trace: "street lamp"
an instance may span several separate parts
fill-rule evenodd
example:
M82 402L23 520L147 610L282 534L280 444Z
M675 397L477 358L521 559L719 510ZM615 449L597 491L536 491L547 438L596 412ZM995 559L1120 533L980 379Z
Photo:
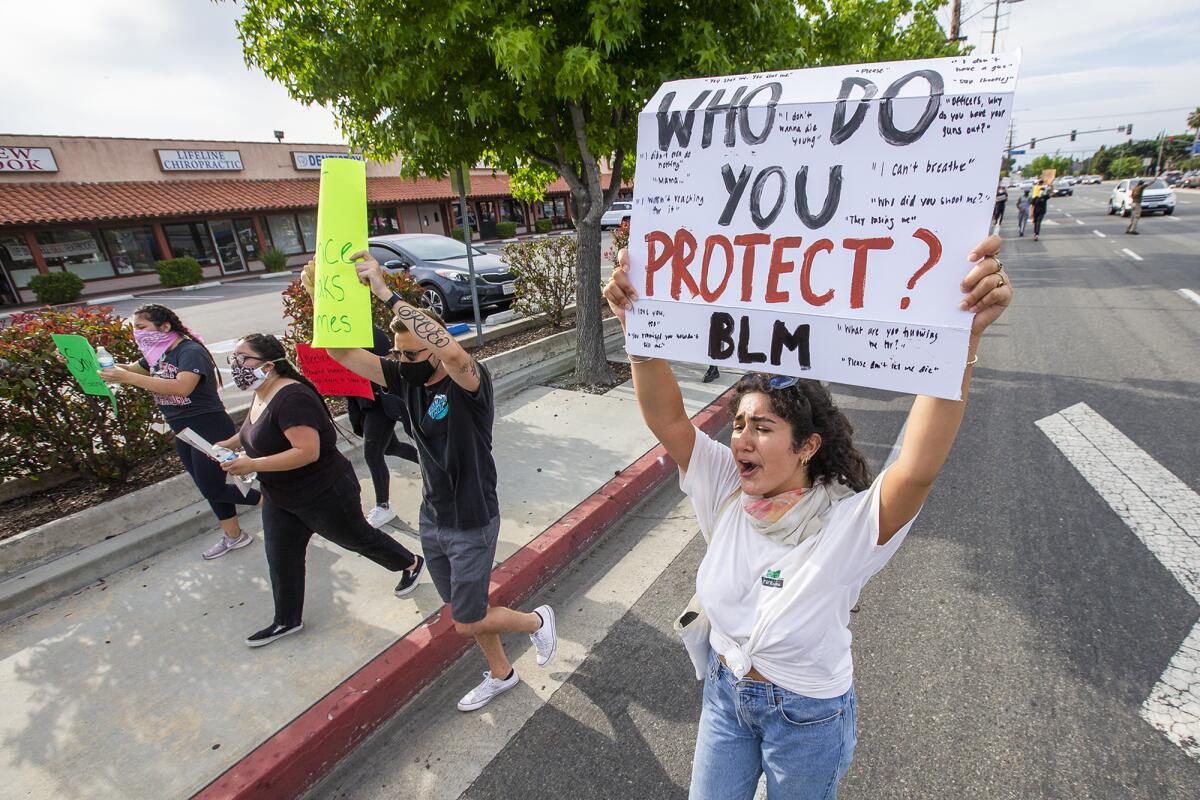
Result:
M282 143L284 136L284 131L280 130L275 130L273 133L274 137L276 138L278 143Z

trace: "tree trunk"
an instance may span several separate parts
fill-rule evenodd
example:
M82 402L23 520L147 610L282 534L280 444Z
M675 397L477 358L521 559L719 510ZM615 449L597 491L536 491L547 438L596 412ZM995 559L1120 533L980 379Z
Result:
M614 384L615 376L608 363L604 345L601 312L601 247L600 214L588 213L576 217L577 247L577 271L576 312L577 326L576 381L587 384ZM591 207L603 210L604 204L603 198L594 198Z

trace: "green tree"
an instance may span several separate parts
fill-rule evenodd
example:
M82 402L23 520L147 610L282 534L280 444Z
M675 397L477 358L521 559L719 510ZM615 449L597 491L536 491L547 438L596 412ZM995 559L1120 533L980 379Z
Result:
M1062 156L1039 155L1021 169L1021 174L1025 177L1033 177L1040 176L1045 170L1054 169L1059 176L1071 174L1072 161L1070 157Z
M1196 135L1200 137L1200 107L1197 107L1194 111L1190 112L1187 118L1187 125L1189 129L1195 131Z
M493 166L517 175L523 198L536 198L549 169L567 182L577 234L578 380L589 383L610 383L613 377L604 352L601 325L600 217L617 194L636 141L637 114L664 81L686 77L956 54L935 17L944 0L721 0L683 4L672 0L500 0L484 3L467 0L244 0L245 12L238 26L247 62L286 87L293 99L330 106L350 144L379 159L402 155L405 174L443 175L459 163L478 163L486 154ZM611 165L611 177L603 180L602 165Z
M1136 156L1123 156L1113 160L1109 165L1107 176L1113 179L1122 179L1137 176L1143 172L1142 159Z

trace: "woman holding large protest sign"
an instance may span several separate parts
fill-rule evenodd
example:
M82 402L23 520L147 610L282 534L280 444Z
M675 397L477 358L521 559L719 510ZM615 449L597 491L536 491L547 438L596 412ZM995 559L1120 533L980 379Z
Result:
M210 442L230 437L236 429L219 396L220 378L212 355L195 334L184 325L174 311L160 304L145 304L134 310L132 317L135 340L144 355L139 361L99 370L105 381L137 387L152 392L165 420L176 434L187 428ZM261 499L258 491L252 490L244 494L228 482L220 467L205 454L176 437L175 448L181 461L224 529L222 538L201 554L204 559L211 560L250 544L254 537L241 530L236 505L258 505Z
M691 783L692 800L749 800L764 770L770 798L836 797L837 783L849 767L856 740L856 707L848 621L862 586L894 555L924 503L957 437L981 334L1011 304L1012 289L997 257L1001 239L992 235L968 256L975 265L962 282L962 309L974 313L960 402L919 395L911 406L899 459L874 479L852 439L853 428L818 381L750 373L738 383L730 406L734 428L728 448L698 431L689 419L668 361L631 354L635 391L645 422L679 466L681 487L691 498L708 550L697 574L697 598L679 622L698 674L706 677ZM604 293L622 323L637 294L629 278L625 251Z
M302 629L306 546L314 532L343 547L364 556L394 572L404 571L394 593L401 597L413 592L425 562L392 538L368 524L360 506L360 485L350 462L338 451L336 430L328 410L316 388L291 364L280 341L269 334L251 334L238 341L229 360L237 387L255 392L252 404L240 431L218 445L234 450L244 448L246 456L221 463L225 472L237 475L257 473L265 499L263 507L264 536L275 607L274 623L246 638L246 645L257 648Z

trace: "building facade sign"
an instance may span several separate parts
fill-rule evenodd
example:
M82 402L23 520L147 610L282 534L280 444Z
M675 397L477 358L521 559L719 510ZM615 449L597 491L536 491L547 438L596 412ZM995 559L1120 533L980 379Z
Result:
M157 152L162 170L166 172L181 171L240 171L244 168L239 150L178 150L158 149Z
M327 158L346 158L363 161L364 157L360 154L354 154L330 152L302 151L292 151L294 165L297 170L320 170L321 162Z
M51 149L44 147L0 146L0 172L57 172L58 168Z

